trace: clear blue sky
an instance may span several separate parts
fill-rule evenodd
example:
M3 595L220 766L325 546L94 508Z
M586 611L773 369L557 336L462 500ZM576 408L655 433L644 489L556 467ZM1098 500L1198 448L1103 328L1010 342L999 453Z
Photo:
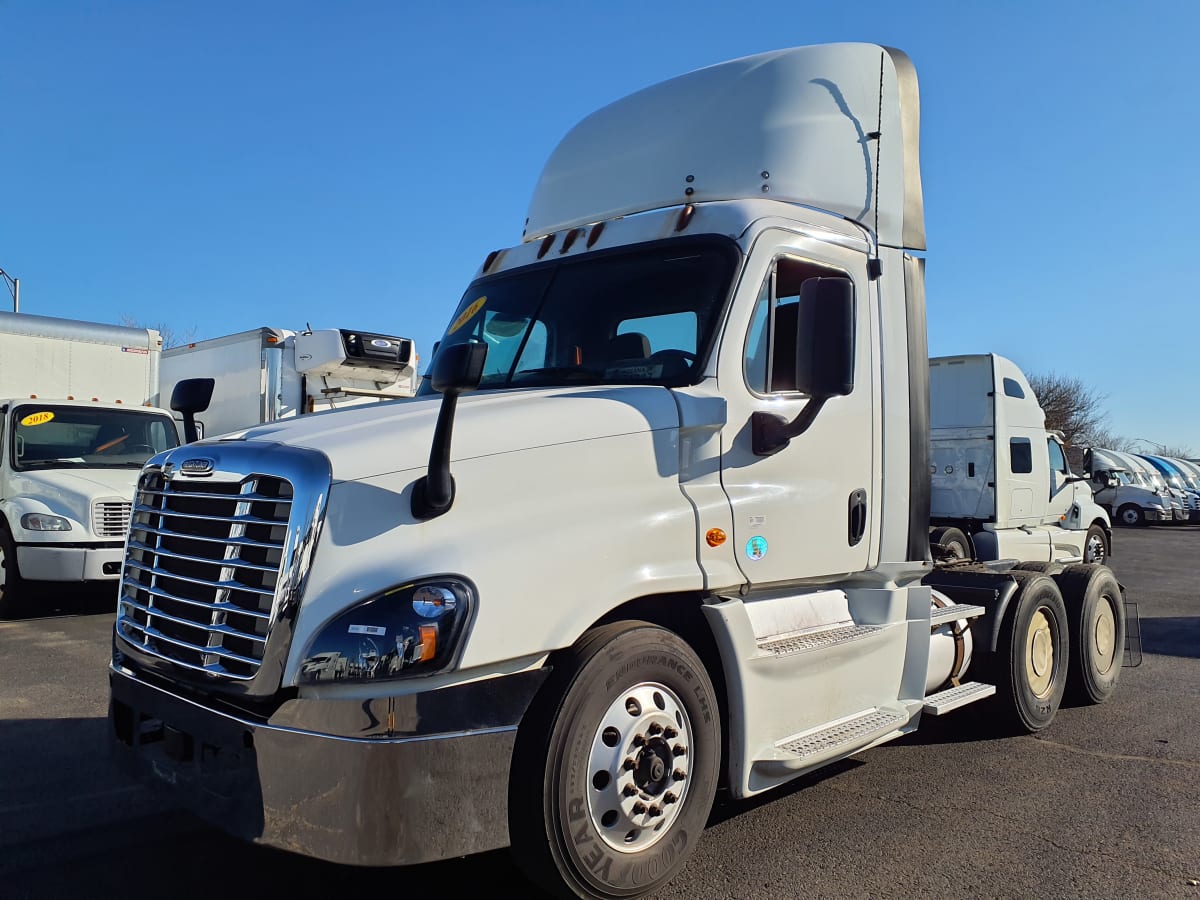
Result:
M352 327L411 336L426 356L485 253L519 241L529 195L551 147L581 116L637 88L704 65L780 47L848 39L899 46L914 59L922 87L922 157L927 218L930 353L999 352L1029 371L1078 376L1107 395L1111 426L1121 434L1200 450L1200 312L1194 287L1200 268L1192 222L1200 210L1197 50L1200 4L1189 2L891 2L762 4L693 2L522 3L276 2L52 2L0 0L0 267L21 279L23 312L113 322L126 316L206 338L255 327Z

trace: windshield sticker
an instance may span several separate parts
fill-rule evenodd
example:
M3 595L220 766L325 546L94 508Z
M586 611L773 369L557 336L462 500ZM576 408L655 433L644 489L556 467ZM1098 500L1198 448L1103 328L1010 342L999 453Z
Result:
M757 561L765 557L768 547L767 541L764 537L756 535L752 537L747 541L746 548L746 554L749 559Z
M51 411L43 411L30 414L21 419L20 423L22 426L31 427L47 423L54 419L55 414Z
M447 331L447 335L453 334L461 328L477 314L487 302L487 296L481 296L467 307L458 317Z
M663 364L631 364L633 365L612 366L605 368L604 378L656 379L662 376Z

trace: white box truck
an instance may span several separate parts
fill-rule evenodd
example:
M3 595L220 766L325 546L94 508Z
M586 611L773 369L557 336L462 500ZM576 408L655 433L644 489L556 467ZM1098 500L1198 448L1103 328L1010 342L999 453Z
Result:
M750 797L917 728L921 720L988 697L996 721L1034 732L1051 724L1067 689L1090 703L1109 698L1121 670L1126 618L1120 585L1105 565L1073 564L1052 575L969 563L938 569L929 562L930 430L923 268L924 235L916 73L904 53L870 44L789 48L713 66L631 94L581 121L551 154L531 200L523 242L488 255L454 311L415 399L281 421L155 456L142 472L110 666L110 730L120 759L235 835L344 863L401 866L508 846L523 871L557 896L637 897L661 887L694 851L720 781L734 798Z
M153 330L14 313L0 313L0 613L13 616L28 608L34 598L28 582L72 582L118 580L138 472L148 458L179 443L171 413L158 408L161 337Z
M416 392L418 356L410 338L341 329L295 330L262 327L168 349L162 357L162 383L165 394L185 378L212 377L215 381L211 405L197 421L203 435L215 436L296 416L386 399L409 398Z
M1010 360L996 354L937 357L929 360L931 440L931 541L958 557L985 560L1013 559L1028 562L1106 562L1111 550L1111 524L1107 512L1095 502L1088 475L1075 475L1070 468L1061 434L1045 430L1045 415L1024 373Z

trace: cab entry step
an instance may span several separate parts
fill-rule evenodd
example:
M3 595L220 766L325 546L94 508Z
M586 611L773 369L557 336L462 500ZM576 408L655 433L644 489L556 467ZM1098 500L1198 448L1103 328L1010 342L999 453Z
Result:
M935 716L944 714L960 707L996 694L996 686L975 682L969 682L929 695L925 696L923 711L927 714Z
M873 709L854 717L812 732L788 739L778 745L779 749L793 754L800 759L831 751L843 746L864 745L872 739L898 729L908 721L908 715L892 709Z
M955 604L950 606L934 609L931 614L931 625L937 626L958 620L976 618L985 614L986 610L983 606L967 604Z

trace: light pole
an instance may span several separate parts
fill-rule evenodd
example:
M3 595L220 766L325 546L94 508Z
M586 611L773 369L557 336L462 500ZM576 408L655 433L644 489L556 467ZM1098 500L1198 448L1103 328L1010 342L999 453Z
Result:
M1141 442L1152 447L1158 455L1165 455L1166 451L1166 445L1162 444L1143 438L1135 438L1134 440Z
M14 307L13 312L19 312L19 290L20 280L12 278L2 269L0 269L0 277L2 277L13 298Z

